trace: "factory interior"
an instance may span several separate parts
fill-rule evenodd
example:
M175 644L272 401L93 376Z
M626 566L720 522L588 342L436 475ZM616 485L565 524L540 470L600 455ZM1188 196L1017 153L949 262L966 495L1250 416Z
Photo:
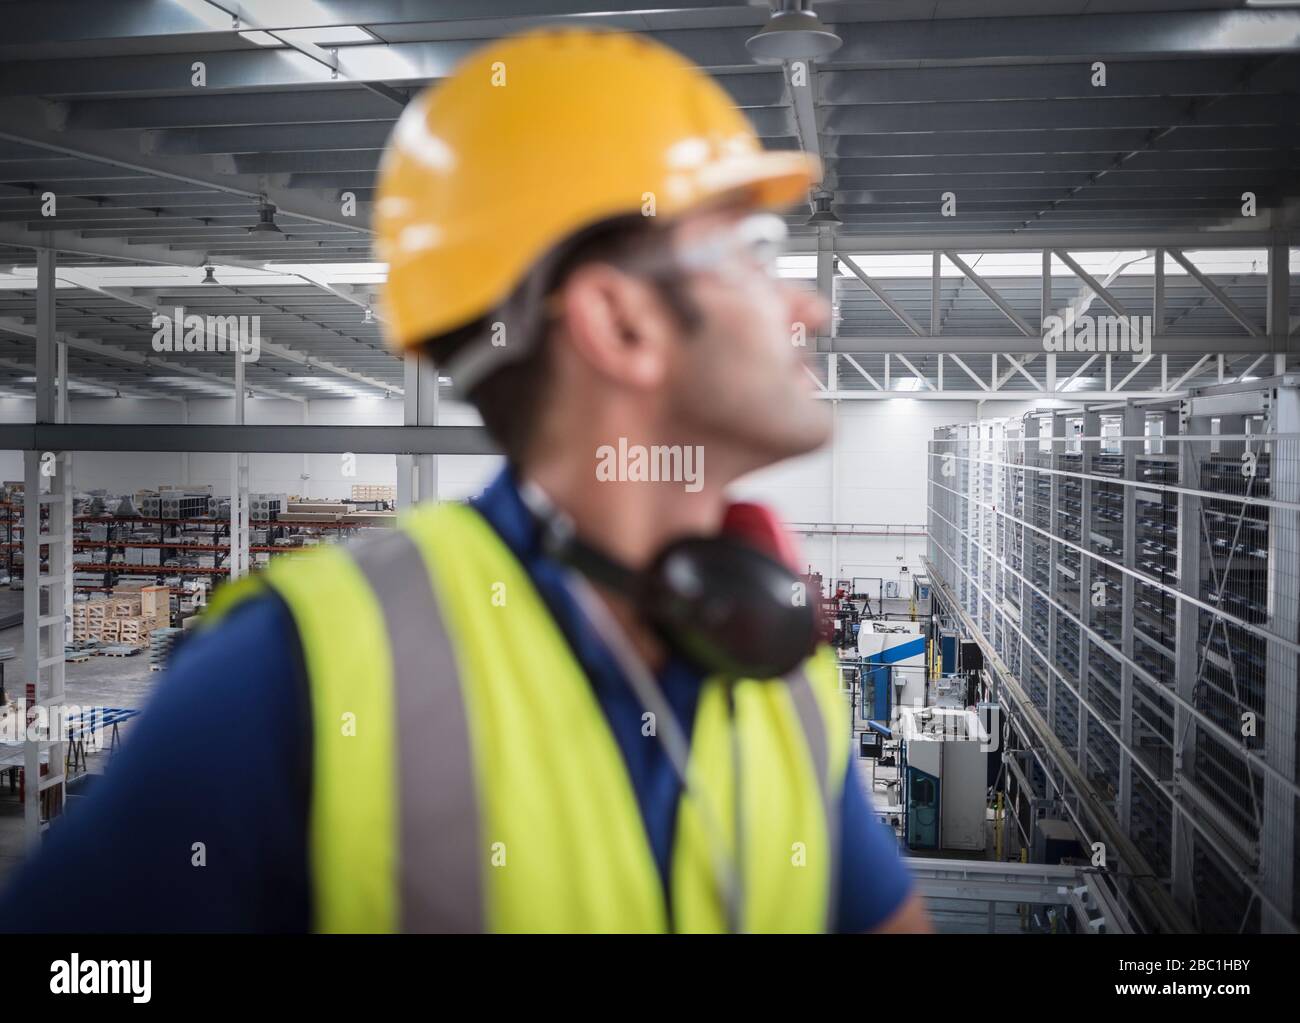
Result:
M0 888L50 835L87 812L222 588L308 554L392 533L412 505L473 499L502 471L504 455L449 374L389 344L388 266L376 250L381 161L402 111L481 46L533 28L641 33L704 69L770 152L816 156L822 176L781 218L788 234L775 268L786 286L825 300L827 321L800 342L802 386L831 418L827 444L739 478L729 497L774 509L798 548L798 579L835 659L847 773L897 847L934 932L963 935L1295 935L1300 921L1300 3L1281 0L667 0L651 8L621 0L441 0L6 0L0 61ZM78 709L42 740L22 733L23 715L62 703ZM231 328L231 347L210 347L214 317Z

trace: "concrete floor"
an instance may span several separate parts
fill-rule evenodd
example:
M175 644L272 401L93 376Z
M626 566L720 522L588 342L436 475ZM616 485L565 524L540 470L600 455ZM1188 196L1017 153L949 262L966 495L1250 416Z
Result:
M147 650L137 655L123 658L94 656L82 663L68 664L65 669L65 699L68 704L85 707L143 708L161 675L150 671ZM21 859L24 849L23 810L16 790L11 792L6 780L0 783L0 885ZM15 657L4 662L6 694L10 700L23 697L23 629L18 626L0 632L0 648L13 648ZM0 587L0 616L22 608L23 592ZM87 769L90 774L102 774L111 755L107 749L87 755ZM132 722L126 722L120 728L120 738L125 739L129 734Z

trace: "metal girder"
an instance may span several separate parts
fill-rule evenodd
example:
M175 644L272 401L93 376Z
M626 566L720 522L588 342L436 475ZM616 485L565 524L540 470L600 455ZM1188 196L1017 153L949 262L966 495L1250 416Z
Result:
M878 391L884 390L881 386L851 355L846 354L842 357L865 379Z
M1272 243L1300 240L1300 228L1293 227L1279 232L1252 230L1138 232L1108 230L1095 232L1050 230L1021 232L1017 234L968 232L891 234L883 233L857 234L842 228L837 233L837 249L852 254L871 252L915 253L919 251L944 250L985 253L1065 248L1074 251L1086 250L1132 249L1165 246L1192 248L1226 248L1265 247ZM790 252L808 253L816 250L815 235L805 234L792 237L787 247Z
M1199 283L1210 293L1223 309L1251 335L1255 337L1262 337L1264 333L1216 283L1201 271L1176 247L1167 247L1168 254L1178 263Z
M268 338L262 338L260 347L262 352L277 358L310 368L318 368L328 373L343 377L383 391L394 391L393 385L334 364L304 352L300 352L283 345L274 343ZM88 282L77 272L64 270L61 277L78 287L149 312L167 314L168 310L151 300L120 289L102 288ZM268 304L258 296L246 296L232 285L220 285L221 290L249 299L258 305ZM204 296L210 295L215 288L197 294Z
M906 368L912 372L915 378L919 380L930 390L936 390L935 385L910 362L905 356L900 353L894 353L897 358L903 363Z
M811 396L815 399L837 401L861 401L905 399L970 401L974 402L993 401L1035 401L1049 398L1062 399L1073 403L1163 399L1177 396L1179 392L1172 390L1132 390L1126 391L1095 389L1069 391L1023 390L1017 391L963 390L901 391L890 388L879 390L819 390Z
M823 339L818 350L843 354L939 354L1024 354L1045 353L1042 340L1037 334L1032 336L990 335L968 336L943 334L938 338L931 336L918 337L910 335L840 335L833 339ZM1151 339L1151 350L1157 354L1176 355L1193 355L1222 353L1248 355L1271 350L1261 339L1242 335L1180 335L1158 334Z
M803 151L821 159L821 146L817 113L817 65L810 59L795 62L786 61L784 67L790 105L800 146Z
M969 128L974 117L990 130L1047 130L1065 122L1077 129L1109 129L1165 125L1177 128L1189 123L1231 128L1255 124L1295 125L1294 115L1278 111L1273 96L1231 96L1218 103L1199 121L1189 109L1188 100L1180 98L1028 99L1006 104L953 100L937 103L902 103L826 108L822 129L827 135L884 133L892 131L951 132ZM1086 187L1086 175L1078 179Z
M906 21L841 22L835 27L844 41L833 62L897 68L918 62L1071 58L1094 60L1184 55L1233 56L1294 50L1300 45L1300 11L1247 9L980 19L930 19ZM8 41L14 44L102 38L143 37L231 30L230 20L159 11L160 5L133 0L116 0L112 7L129 9L121 16L85 0L74 17L63 4L55 11L40 3L15 4ZM346 5L316 0L312 3L245 0L242 9L262 24L286 29L332 25L379 25L430 20L430 12L422 6L381 0ZM658 33L697 62L711 66L750 64L743 40L762 19L761 12L741 9L726 27ZM625 2L589 3L548 4L550 15L575 15L645 10ZM442 0L436 13L440 20L482 17L482 8L467 0ZM536 8L520 2L493 5L494 18L536 17ZM677 1L673 7L716 8L718 3ZM451 56L445 43L430 56L444 62ZM376 80L394 80L401 76L389 73L368 75ZM346 49L356 51L381 49L361 44ZM433 47L438 44L400 44Z
M1169 388L1170 392L1179 390L1184 382L1193 377L1196 373L1200 371L1206 362L1210 359L1210 354L1202 355L1196 363L1173 383Z
M927 333L905 310L886 293L882 287L864 272L852 258L842 253L837 253L840 260L871 293L888 308L890 312L906 326L914 335L923 336Z
M146 354L106 344L70 331L57 331L57 339L69 347L119 361L161 368L180 374L210 381L233 390L233 381L218 374L211 373L153 354ZM14 317L0 317L0 329L35 338L37 334L36 326L20 318ZM249 385L249 389L267 396L301 402L302 397L259 385Z
M1099 298L1118 316L1125 317L1130 315L1126 307L1108 291L1105 285L1098 281L1090 274L1064 249L1057 249L1052 253L1060 260Z
M1068 154L1110 154L1139 148L1150 133L1148 128L1104 128L1084 129L1071 127L1028 131L959 132L940 134L903 133L888 136L830 135L823 142L823 156L834 165L844 158L894 158L907 157L1024 155L1057 156ZM1288 148L1300 140L1300 129L1290 126L1213 127L1190 125L1158 140L1143 159L1154 160L1159 155L1177 155L1186 152ZM926 67L924 73L933 74L939 69Z
M962 359L955 354L949 352L949 357L985 392L991 391L989 385L985 383L981 377L970 369Z
M180 250L164 245L144 244L130 245L118 240L98 238L87 238L74 232L58 229L43 231L26 231L9 224L0 224L0 244L33 249L52 249L61 252L106 258L125 262L194 267L206 265L210 260L207 252L192 250ZM261 263L235 259L223 260L228 265L259 270L265 270Z
M185 401L182 397L159 391L143 390L131 385L123 385L79 372L76 376L78 380L102 389L116 392L124 397L139 399L154 400ZM34 364L21 361L0 358L0 367L20 372L29 375L35 375L36 369ZM72 390L71 374L69 374L69 390Z
M355 231L362 235L370 233L362 208L355 219L344 217L338 204L300 191L275 187L262 176L214 174L209 163L183 156L144 155L133 138L118 138L117 133L86 133L73 130L55 130L49 126L50 107L43 100L17 98L0 101L0 139L134 171L138 173L199 186L205 189L245 196L253 200L263 198L275 204L279 212L287 216ZM178 62L183 68L188 82L189 62ZM143 58L131 57L126 60L135 61Z
M1037 381L1025 368L1028 363L1033 361L1037 356L1033 355L1027 356L1023 362L1018 361L1012 355L1004 355L1004 357L1012 365L1012 369L1002 381L1003 384L1008 381L1014 372L1018 372L1028 380L1037 390L1044 391L1044 386Z
M955 251L945 250L943 254L964 274L966 278L976 285L1013 324L1024 336L1033 336L1035 332L1028 322L1023 319L988 282L971 268Z
M484 428L475 426L330 426L275 425L274 429L258 425L58 424L0 425L0 450L293 453L437 454L478 455L498 453Z
M978 65L927 67L899 67L875 70L867 77L831 67L821 71L820 101L828 107L844 104L1006 100L1019 101L1031 96L1096 100L1098 91L1088 74L1080 74L1076 63L1047 64L1027 62L1010 65ZM1219 59L1166 61L1125 60L1115 87L1122 88L1124 96L1200 96L1233 91L1249 65L1247 60ZM1273 68L1254 81L1257 88L1280 92L1294 91L1300 83L1300 68ZM1098 152L1136 149L1145 132L1131 135L1133 145L1115 144Z
M320 124L302 123L223 127L188 127L181 129L146 131L140 135L140 151L147 155L159 157L194 155L302 152L382 149L391 131L392 122L345 122Z
M17 31L11 41L33 43L101 39L142 39L160 36L197 35L231 28L230 18L203 14L202 9L152 0L116 0L107 8L98 0L72 0L54 12L38 0L26 0L13 5ZM278 29L317 28L350 25L396 25L417 24L429 21L432 13L424 4L395 0L246 0L238 6L265 24ZM548 12L555 15L585 15L603 12L641 12L645 5L637 0L550 0ZM436 14L443 19L471 19L485 16L481 0L439 0ZM531 18L539 14L535 3L528 0L494 0L491 12L494 18ZM673 8L705 10L717 7L717 0L674 0Z

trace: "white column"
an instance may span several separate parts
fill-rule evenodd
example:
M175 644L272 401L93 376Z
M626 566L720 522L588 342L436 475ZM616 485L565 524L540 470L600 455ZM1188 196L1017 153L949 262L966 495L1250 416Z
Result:
M29 686L36 704L49 708L61 708L64 701L64 658L69 629L72 588L71 542L72 508L71 456L63 452L24 451L23 577L24 591L24 699ZM66 352L56 340L55 322L56 254L53 250L38 251L35 423L65 422L67 385ZM41 805L43 793L52 792L51 817L62 810L66 793L62 713L53 713L52 741L24 742L24 842L30 849L39 843L42 830ZM42 571L42 547L49 553L46 571ZM49 773L42 777L39 767L44 759ZM43 525L42 508L47 509Z

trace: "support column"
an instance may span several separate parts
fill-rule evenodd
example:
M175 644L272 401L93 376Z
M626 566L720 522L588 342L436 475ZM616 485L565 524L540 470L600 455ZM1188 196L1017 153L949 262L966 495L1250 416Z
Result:
M230 509L231 519L229 568L231 581L246 575L249 570L249 455L245 453L231 453L231 498ZM234 356L234 425L245 425L245 364L237 350Z
M834 339L837 334L835 308L836 303L834 237L831 227L818 227L817 272L817 290L831 309L830 322L826 329L829 342L827 346L827 388L832 393L838 392L838 364L834 348ZM832 399L832 429L830 449L830 499L829 518L833 525L838 522L838 453L840 402ZM830 538L830 578L832 593L839 574L838 531L833 529Z
M404 359L404 426L436 425L438 418L438 373L435 365L425 356L411 352ZM404 508L421 501L436 500L438 496L437 457L432 455L398 455L398 508Z
M46 707L51 729L46 739L24 742L24 841L29 849L39 844L41 833L62 809L66 793L64 723L65 648L70 632L72 585L71 545L72 507L71 455L60 452L25 451L23 509L24 660L25 718L33 720L32 706ZM42 249L37 253L36 424L64 422L67 389L66 354L56 340L56 252ZM46 552L44 571L42 551Z
M1286 360L1291 351L1293 341L1290 330L1289 289L1290 285L1289 246L1283 242L1271 244L1268 250L1268 274L1266 308L1266 327L1271 349L1274 354L1275 372L1279 374L1285 372Z
M941 329L941 276L942 256L939 251L933 251L932 256L931 301L931 323L930 334L934 337L939 336Z
M190 453L187 451L180 454L180 466L181 478L179 482L183 486L191 483L191 472ZM180 420L182 425L188 425L190 409L188 398L181 398L180 403Z

